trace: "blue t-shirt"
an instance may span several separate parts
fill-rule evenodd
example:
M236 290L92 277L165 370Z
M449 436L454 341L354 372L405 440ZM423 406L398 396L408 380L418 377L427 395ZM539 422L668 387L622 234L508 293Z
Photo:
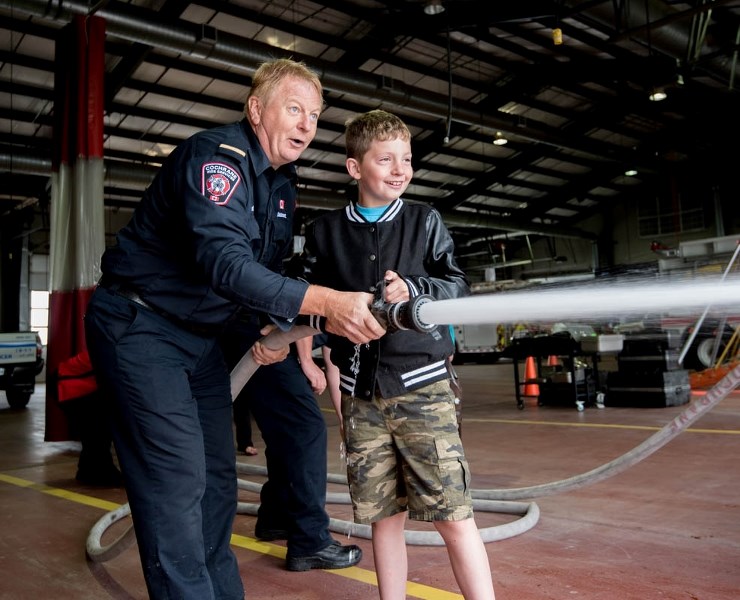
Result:
M357 211L369 222L376 222L385 211L389 205L378 207L364 207L357 204L356 207Z

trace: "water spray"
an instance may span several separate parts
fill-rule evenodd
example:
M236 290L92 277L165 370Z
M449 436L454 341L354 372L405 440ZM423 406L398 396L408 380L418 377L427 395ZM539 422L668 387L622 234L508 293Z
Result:
M434 301L430 296L422 295L396 305L385 305L375 308L383 314L378 320L384 319L398 329L410 329L425 332L441 324L455 325L555 321L566 319L586 320L603 318L612 319L617 315L678 313L687 315L696 314L710 305L714 311L725 312L740 309L740 280L716 281L658 281L617 284L583 284L577 288L534 289L475 295L464 298Z

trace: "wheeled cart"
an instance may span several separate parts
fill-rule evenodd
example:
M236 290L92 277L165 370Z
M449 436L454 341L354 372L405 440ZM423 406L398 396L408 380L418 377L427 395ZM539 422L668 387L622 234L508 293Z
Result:
M598 352L585 352L579 342L569 335L556 334L547 336L539 336L514 339L507 352L512 359L514 368L515 391L517 406L520 410L524 408L524 398L530 397L522 391L529 385L537 385L539 389L538 405L573 405L581 412L586 406L597 403L598 381ZM520 377L520 362L531 357L535 360L537 375L535 379ZM555 355L563 365L560 369L543 367L543 359ZM590 359L590 366L584 358Z

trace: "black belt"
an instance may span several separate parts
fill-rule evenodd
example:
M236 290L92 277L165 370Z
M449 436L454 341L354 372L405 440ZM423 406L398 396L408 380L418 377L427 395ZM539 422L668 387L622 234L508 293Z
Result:
M221 325L214 325L201 324L184 321L148 303L134 290L117 281L112 281L103 275L98 284L99 286L138 305L163 317L178 326L188 331L196 334L213 336L223 333L224 327Z

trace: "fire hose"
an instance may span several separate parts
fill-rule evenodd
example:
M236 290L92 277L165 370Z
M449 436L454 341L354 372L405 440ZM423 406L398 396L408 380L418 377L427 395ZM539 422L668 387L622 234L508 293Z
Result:
M497 314L497 321L514 321L573 316L599 316L630 312L648 312L660 309L705 307L708 296L714 306L728 307L737 305L740 289L738 282L723 283L698 283L631 287L600 286L586 292L591 301L577 301L572 293L561 290L540 291L535 294L526 292L435 301L429 296L421 295L407 302L387 304L376 301L371 308L374 316L389 332L407 329L428 332L436 327L435 323L445 323L453 313L457 324L489 322L491 314ZM550 495L572 490L595 483L622 472L646 458L670 441L714 407L740 384L740 364L727 373L703 398L696 400L664 427L627 453L591 471L555 482L519 488L505 489L471 490L474 510L523 515L517 521L479 530L484 542L488 543L516 536L532 528L539 519L539 509L535 502L523 503L514 500ZM131 514L127 503L99 519L89 533L86 545L88 557L95 562L104 562L117 556L135 541L132 526L105 547L101 542L103 533L115 523ZM269 348L280 348L300 338L321 332L320 323L314 322L310 325L297 325L288 331L275 330L260 341ZM248 351L231 372L232 399L236 396L258 367ZM370 539L370 527L330 518L330 531ZM405 531L406 542L411 545L444 545L438 532ZM268 474L263 468L237 464L237 472L264 475ZM259 505L239 502L237 512L241 514L255 514ZM327 494L327 503L349 503L349 494ZM261 485L238 479L239 489L259 491ZM329 474L328 483L347 484L346 476ZM635 299L630 310L625 306ZM536 307L531 296L537 296ZM592 301L601 301L597 307Z

